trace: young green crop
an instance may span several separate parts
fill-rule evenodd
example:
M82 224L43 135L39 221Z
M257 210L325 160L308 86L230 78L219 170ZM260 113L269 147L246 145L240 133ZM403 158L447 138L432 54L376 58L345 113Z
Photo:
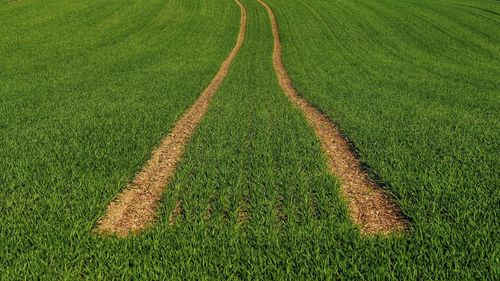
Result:
M87 1L77 2L28 0L0 6L0 246L0 278L5 279L179 279L323 279L461 280L498 279L499 253L495 245L498 234L498 155L499 56L497 2L363 1L268 1L278 17L283 45L284 62L298 91L337 122L356 147L362 160L389 189L412 220L412 231L402 236L362 238L349 220L335 180L329 175L319 144L299 110L293 107L278 87L271 60L273 41L267 13L255 0L244 0L249 12L246 41L208 112L188 146L174 178L166 191L157 224L143 234L126 239L102 238L89 232L108 203L146 160L151 150L210 80L233 45L238 30L239 8L231 1ZM168 218L177 201L181 199L184 213L172 227ZM248 215L246 221L240 224L238 214L243 208Z
M233 46L239 27L239 9L235 4L223 1L34 1L26 0L0 6L0 258L0 277L13 280L15 276L45 276L54 278L85 275L85 262L101 247L90 234L91 228L111 200L150 156L151 150L170 129L176 120L193 102L210 81Z
M383 249L393 257L407 255L419 272L414 277L434 279L441 277L449 280L480 279L499 275L498 233L500 224L499 215L500 123L498 117L500 105L500 5L493 1L281 1L270 0L280 24L285 64L299 92L337 123L357 148L361 158L380 181L387 184L405 212L412 220L413 230L409 236L410 253L397 253ZM390 266L376 263L366 266L386 268ZM401 266L400 272L405 272L405 266Z

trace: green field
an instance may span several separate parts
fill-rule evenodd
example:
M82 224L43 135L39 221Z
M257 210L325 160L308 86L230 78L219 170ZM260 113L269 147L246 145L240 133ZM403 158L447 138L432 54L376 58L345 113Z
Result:
M240 21L240 10L233 0L78 1L0 0L0 279L134 279L157 280L213 279L474 280L500 280L500 1L434 0L266 1L274 10L280 27L284 63L298 92L337 124L351 142L369 173L388 190L409 220L412 228L405 233L386 236L362 236L350 219L336 179L329 172L318 140L299 109L293 106L279 88L272 62L273 41L268 14L256 0L242 0L248 11L247 37L227 76L190 142L161 203L157 223L145 232L124 239L94 235L91 230L110 202L148 159L151 152L210 81L235 43ZM184 212L172 227L169 223L170 212L181 199Z

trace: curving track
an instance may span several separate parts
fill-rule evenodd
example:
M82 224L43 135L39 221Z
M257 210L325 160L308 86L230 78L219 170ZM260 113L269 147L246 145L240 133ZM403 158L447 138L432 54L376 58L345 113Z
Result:
M202 93L198 99L176 124L172 131L152 154L151 158L134 179L109 205L105 214L98 222L95 231L102 234L115 234L122 237L142 230L155 220L158 203L162 196L165 187L175 171L177 163L182 157L184 147L208 109L212 97L217 91L227 74L231 64L243 44L246 28L246 10L239 0L235 0L241 11L240 29L236 44L221 66L219 70L208 86ZM177 214L181 212L181 201L178 205ZM175 215L170 220L175 220Z
M271 8L264 2L259 0L260 4L266 9L270 17L274 40L273 62L280 85L293 104L301 109L309 123L313 128L322 145L323 150L327 154L327 159L331 172L341 180L343 194L349 202L349 209L352 220L361 227L361 231L365 234L380 233L389 233L407 228L406 222L400 210L373 180L372 181L362 167L354 152L335 125L324 115L312 106L296 92L282 62L281 55L281 45L277 20Z

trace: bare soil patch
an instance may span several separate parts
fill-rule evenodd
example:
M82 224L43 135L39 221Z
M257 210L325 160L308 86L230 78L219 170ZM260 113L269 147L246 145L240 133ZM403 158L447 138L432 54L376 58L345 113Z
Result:
M323 149L326 154L328 165L331 171L341 182L341 189L343 196L348 200L350 218L361 228L362 234L385 234L406 229L408 225L399 208L383 190L382 188L369 178L348 142L342 135L334 123L310 104L297 93L282 63L282 49L277 21L272 9L265 3L260 0L258 1L268 12L271 22L274 40L273 63L281 87L292 103L302 110L307 120L314 130L321 143Z
M246 197L239 202L237 219L238 224L246 224L250 217L249 211L250 201L251 200L247 197Z
M182 200L178 200L177 199L176 204L170 215L169 220L169 225L172 226L176 223L178 219L183 213L184 212L182 206Z

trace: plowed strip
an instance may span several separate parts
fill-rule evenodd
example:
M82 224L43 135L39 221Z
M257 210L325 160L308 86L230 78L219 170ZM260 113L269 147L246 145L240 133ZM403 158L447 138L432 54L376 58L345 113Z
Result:
M208 109L210 100L221 84L228 72L231 63L235 58L243 43L245 35L247 18L246 9L239 0L235 0L241 11L240 29L236 44L209 85L191 107L176 124L171 132L152 153L151 158L128 186L110 203L104 216L99 220L95 231L101 234L113 234L123 237L131 233L141 231L155 220L158 203L162 196L165 187L174 173L177 164L183 153L184 146L190 138L196 127Z
M327 159L331 172L341 180L342 192L349 204L349 212L352 220L359 225L363 234L389 233L407 228L407 223L399 209L377 184L373 182L362 168L355 154L334 124L325 116L312 106L296 92L282 63L281 54L281 46L277 21L271 8L264 1L259 0L260 4L268 11L271 22L274 40L273 62L280 85L285 93L294 104L302 110L306 118L320 140L323 149L327 155Z

